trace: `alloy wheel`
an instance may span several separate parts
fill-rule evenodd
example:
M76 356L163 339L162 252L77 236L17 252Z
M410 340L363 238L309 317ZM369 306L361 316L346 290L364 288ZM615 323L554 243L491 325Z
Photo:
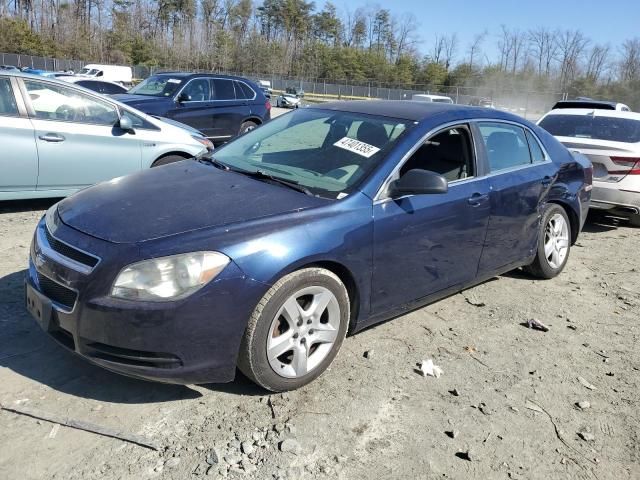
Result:
M276 374L285 378L300 378L315 369L330 353L338 337L341 318L338 300L330 290L321 286L312 286L301 289L287 298L272 321L267 342L267 356L270 366Z
M548 263L552 268L557 269L562 266L568 253L569 241L569 231L567 223L563 216L556 212L549 220L545 228L544 245L544 252Z

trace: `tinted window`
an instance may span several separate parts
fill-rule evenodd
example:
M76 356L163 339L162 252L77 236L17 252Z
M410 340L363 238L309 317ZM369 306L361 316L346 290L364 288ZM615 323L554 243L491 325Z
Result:
M550 133L555 136L595 139L609 141L632 143L640 142L640 120L602 116L586 115L562 115L548 115L541 121L539 125Z
M9 79L5 78L0 78L0 115L7 115L18 116L18 111L17 106L10 81Z
M198 102L209 101L211 98L210 84L208 79L204 78L194 79L188 82L186 86L180 95L181 97L185 96L190 101Z
M529 131L525 131L529 146L532 160L534 163L541 162L545 161L545 157L543 152L537 139Z
M528 144L525 135L524 129L511 124L481 122L479 126L486 149L491 171L496 171L523 165L530 164L531 160Z
M235 99L235 93L233 83L231 80L221 79L212 79L213 93L212 98L216 100L231 100Z
M245 99L249 98L244 91L241 86L240 82L234 81L235 93L236 98L239 99Z
M400 176L412 169L423 169L437 173L445 177L449 182L473 176L474 163L471 151L471 144L469 132L465 127L458 126L444 130L429 138L409 159L402 167L400 171Z
M237 82L237 86L238 84L244 93L246 99L253 99L256 95L256 94L253 89L243 82Z
M98 100L72 89L25 79L25 84L30 100L31 105L38 119L107 125L114 125L118 118L115 107L107 103Z

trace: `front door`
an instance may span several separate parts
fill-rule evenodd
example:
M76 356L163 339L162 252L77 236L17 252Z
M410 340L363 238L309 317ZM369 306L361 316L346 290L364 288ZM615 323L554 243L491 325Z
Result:
M141 168L141 143L135 134L127 133L114 126L118 120L118 113L115 106L98 98L75 89L37 80L25 79L24 84L28 96L27 101L35 134L39 160L39 168L37 190L67 190L80 188L134 172Z
M214 103L212 99L211 83L208 77L190 79L178 95L177 94L175 107L167 112L168 117L197 129L207 137L213 137L217 135L216 131L214 115Z
M456 285L464 284L475 278L483 246L489 214L489 184L486 178L475 178L476 169L470 129L465 125L445 129L429 139L420 147L396 174L398 178L409 170L421 168L441 174L449 181L447 194L416 195L379 201L373 205L374 233L373 284L371 306L372 314L382 313Z

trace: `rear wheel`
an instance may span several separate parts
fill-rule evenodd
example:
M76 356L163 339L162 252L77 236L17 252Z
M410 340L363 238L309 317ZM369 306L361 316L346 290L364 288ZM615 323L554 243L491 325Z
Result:
M337 276L328 270L317 268L308 268L286 275L267 292L253 312L242 341L238 365L243 373L265 389L273 391L285 391L299 388L321 375L334 359L345 337L349 321L350 304L346 288Z
M169 164L172 163L180 161L185 160L185 157L178 155L167 155L167 156L160 158L154 162L151 166L151 168Z
M569 256L571 239L571 226L566 212L561 206L554 204L550 204L546 209L543 215L540 228L537 251L535 259L529 266L525 267L528 272L537 277L547 279L555 277L562 271L565 266Z
M247 122L242 123L239 134L241 135L246 133L256 128L257 126L256 122L251 121L247 121Z

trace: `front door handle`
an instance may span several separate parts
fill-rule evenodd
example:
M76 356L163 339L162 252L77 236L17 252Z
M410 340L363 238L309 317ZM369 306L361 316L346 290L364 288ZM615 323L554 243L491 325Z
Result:
M489 195L487 194L474 193L467 201L469 205L474 206L478 206L485 202L489 200Z
M552 182L552 178L549 176L545 176L542 180L541 184L545 187L549 186Z
M65 139L65 137L59 134L53 133L47 133L47 134L39 136L38 138L44 141L56 143L57 142L63 142Z

